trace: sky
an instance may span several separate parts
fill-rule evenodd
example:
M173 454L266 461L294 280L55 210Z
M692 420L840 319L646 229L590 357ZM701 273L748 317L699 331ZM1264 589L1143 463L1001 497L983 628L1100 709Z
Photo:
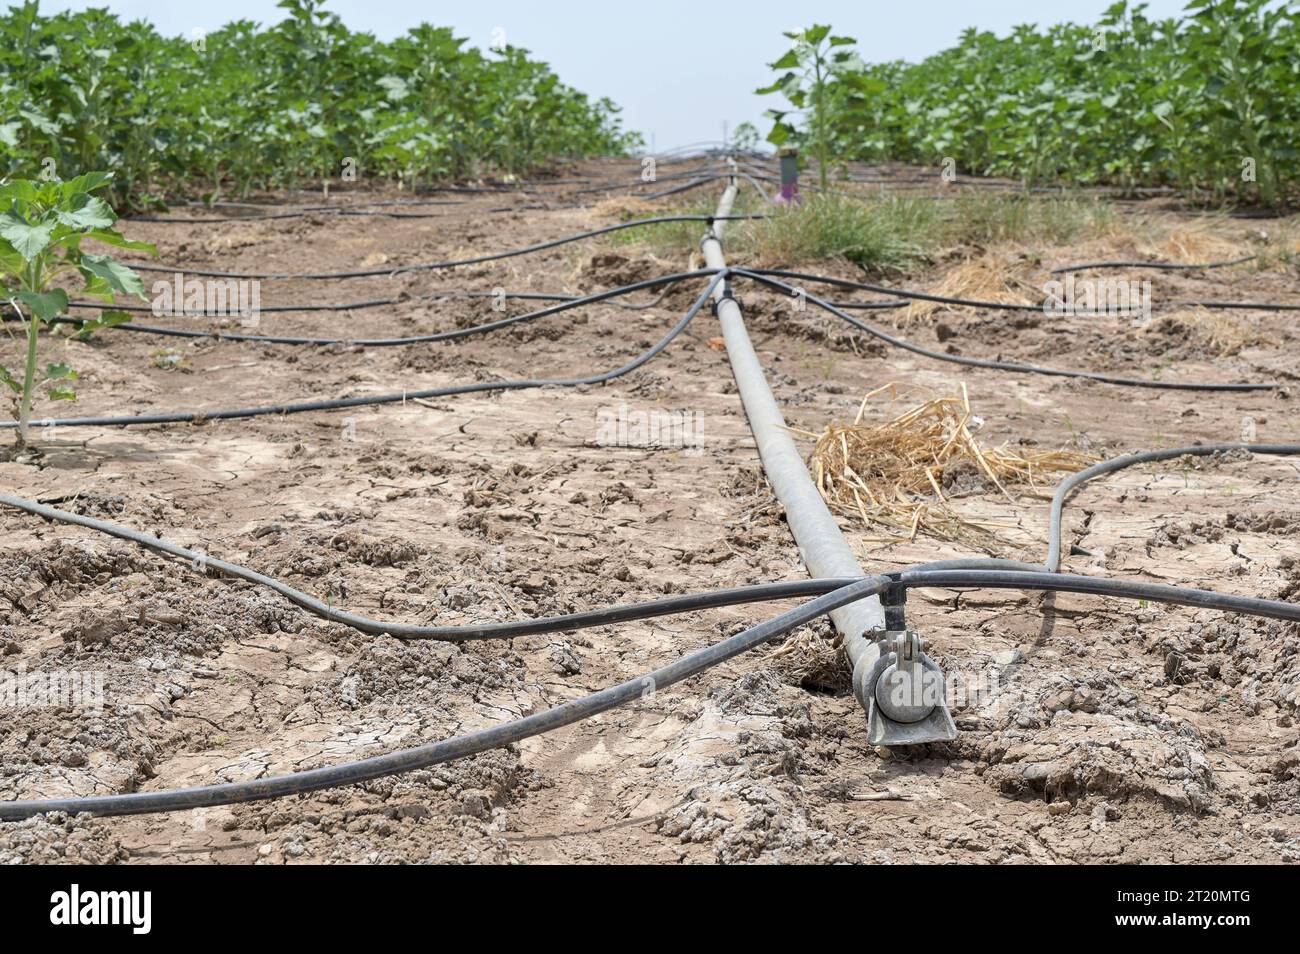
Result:
M789 46L781 32L823 22L858 40L858 50L866 61L918 60L954 44L963 30L971 26L1003 34L1021 23L1093 22L1114 0L1053 0L1049 3L1020 0L790 0L749 0L745 3L626 0L480 0L470 3L423 3L404 0L333 0L327 5L350 27L390 39L423 21L450 27L476 47L487 48L499 38L549 63L564 82L594 97L606 96L622 107L625 127L642 132L648 145L658 150L703 140L715 140L744 120L756 124L764 136L770 126L762 112L783 102L778 95L759 97L752 91L772 81L767 65ZM195 29L214 29L231 20L248 19L270 26L284 17L273 0L228 0L212 5L192 5L169 0L42 0L42 12L105 6L125 19L149 19L163 34L192 36ZM1148 17L1178 16L1186 0L1148 0Z

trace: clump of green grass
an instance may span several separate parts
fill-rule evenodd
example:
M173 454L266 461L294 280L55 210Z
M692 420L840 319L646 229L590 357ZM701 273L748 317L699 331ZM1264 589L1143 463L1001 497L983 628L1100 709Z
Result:
M901 270L925 258L926 246L917 238L933 229L934 204L907 198L891 198L863 201L840 194L830 193L810 197L802 205L782 207L767 218L733 230L731 244L739 253L763 261L792 262L839 258L876 270Z
M1018 195L971 195L944 202L922 197L861 198L834 193L814 196L801 205L782 209L766 219L733 232L732 247L757 259L789 263L842 259L876 271L899 271L934 258L944 250L959 246L1030 245L1061 244L1099 235L1114 227L1115 212L1105 203L1075 198L1041 198Z
M704 223L699 221L655 223L612 233L607 236L611 245L623 247L634 247L665 257L681 257L696 248L704 231Z
M733 214L764 213L769 218L748 222L730 222L726 229L728 253L735 263L790 264L839 259L879 272L900 272L940 257L944 251L957 247L985 248L1001 245L1043 246L1073 243L1107 233L1115 227L1117 214L1107 203L1076 197L1042 197L1019 194L962 194L949 201L917 196L860 197L842 192L816 193L797 206L769 206L747 190L739 192ZM608 235L610 245L633 246L667 257L696 247L704 227L699 221L659 223ZM623 220L658 215L713 213L712 195L709 199L664 209L642 202L612 202L602 210L606 216Z
M940 218L941 228L937 238L948 245L971 245L984 247L997 244L1055 245L1075 242L1102 234L1115 227L1115 209L1106 202L1069 196L1046 198L1018 194L1006 195L973 194L959 196L949 203Z
M665 257L676 257L698 248L706 224L700 221L656 223L612 233L606 237L612 246L631 246ZM610 200L597 206L595 211L599 218L612 218L622 221L659 216L692 215L708 216L715 213L717 200L716 190L704 189L698 190L705 198L669 206L635 200ZM767 214L772 209L751 190L741 188L732 207L732 215ZM727 229L729 243L740 222L728 222Z

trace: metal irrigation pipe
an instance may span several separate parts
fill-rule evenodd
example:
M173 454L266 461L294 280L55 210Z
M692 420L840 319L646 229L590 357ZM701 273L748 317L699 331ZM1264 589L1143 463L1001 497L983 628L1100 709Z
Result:
M747 332L739 304L732 295L729 278L713 289L714 304L738 391L760 455L762 467L786 512L787 520L808 571L814 577L854 577L863 572L812 479L786 425ZM866 703L859 684L879 658L879 649L871 634L885 631L887 619L880 599L875 595L837 608L830 614L833 625L843 636L844 645L854 672L854 685L860 702ZM728 269L720 238L738 191L737 178L732 178L720 199L713 222L700 243L707 267L721 271ZM916 736L915 741L931 741L955 737L955 732Z

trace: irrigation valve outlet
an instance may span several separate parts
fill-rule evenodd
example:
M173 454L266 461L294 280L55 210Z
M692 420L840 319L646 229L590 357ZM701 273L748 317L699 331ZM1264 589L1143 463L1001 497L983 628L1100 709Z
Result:
M855 696L867 712L869 743L874 746L900 746L954 740L958 732L947 705L945 680L939 666L922 652L922 642L916 631L905 630L883 630L870 634L874 643L854 667L853 686Z

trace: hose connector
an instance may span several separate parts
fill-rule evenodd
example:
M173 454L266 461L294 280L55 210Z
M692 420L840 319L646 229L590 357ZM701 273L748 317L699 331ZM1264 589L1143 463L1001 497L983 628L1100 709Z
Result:
M714 317L718 317L720 306L725 302L730 301L743 311L743 303L734 294L730 280L728 275L721 284L711 304L711 310Z
M900 746L954 740L958 733L947 705L945 679L939 666L923 652L923 644L919 635L911 629L890 630L886 629L867 634L872 641L871 647L856 662L852 679L854 695L868 715L868 742L874 746ZM890 619L890 604L885 602L886 618Z

